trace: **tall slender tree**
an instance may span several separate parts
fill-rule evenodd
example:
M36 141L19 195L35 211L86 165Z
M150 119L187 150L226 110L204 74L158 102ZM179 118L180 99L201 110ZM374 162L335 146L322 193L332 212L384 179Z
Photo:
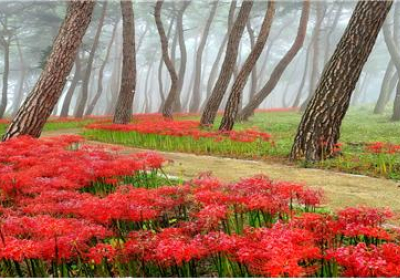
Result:
M238 75L232 87L230 95L225 108L224 115L221 122L219 129L224 131L228 131L232 130L239 108L239 106L243 90L250 75L252 70L261 54L269 35L275 11L275 1L269 1L261 28L257 40L255 44Z
M226 50L224 61L217 81L214 87L211 95L207 102L206 106L201 117L200 125L206 126L213 124L218 110L224 95L231 79L238 55L238 49L241 38L245 27L248 20L253 3L253 1L251 0L249 1L243 1L239 13L230 33L229 38L228 44Z
M30 135L35 137L39 137L42 131L44 125L50 115L60 96L68 75L72 68L77 52L87 28L90 22L95 4L95 1L88 0L74 1L69 2L66 16L55 41L45 67L40 76L38 81L12 121L6 132L3 136L3 141L19 135Z
M318 86L303 116L297 132L291 152L291 158L295 159L303 157L308 161L314 162L322 159L335 153L335 149L340 133L340 127L350 103L351 96L364 65L375 43L378 34L392 4L392 1L360 1L357 4L346 30L324 70Z
M123 26L123 53L122 76L121 84L116 106L113 122L117 124L126 124L131 120L133 101L135 95L136 81L136 60L135 39L135 35L134 14L131 0L121 0L120 2L122 14Z
M276 86L280 79L283 73L287 67L302 47L303 45L306 33L309 15L310 5L309 1L303 1L302 15L301 13L300 24L297 33L296 37L291 47L284 56L279 62L274 69L268 81L260 91L256 94L254 96L238 115L239 120L247 120L254 112L254 111L264 100L272 91Z

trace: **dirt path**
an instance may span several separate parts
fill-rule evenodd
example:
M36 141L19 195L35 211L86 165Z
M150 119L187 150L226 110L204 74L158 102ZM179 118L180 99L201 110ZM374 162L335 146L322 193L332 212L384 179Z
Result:
M327 206L334 209L350 206L364 205L374 207L383 207L387 206L396 212L400 212L400 184L393 181L385 179L327 171L319 169L308 169L267 163L260 161L234 159L209 156L199 156L190 154L163 152L158 152L171 161L164 169L167 174L181 177L185 179L189 179L194 177L200 173L211 171L213 176L217 177L224 181L234 181L244 177L248 177L257 174L263 174L275 180L280 180L291 181L304 184L310 187L323 189L327 198ZM123 147L122 153L142 152L146 150L134 148L108 144L92 141L87 142L95 145L116 146ZM54 136L62 134L74 134L79 132L79 129L47 132L43 136Z

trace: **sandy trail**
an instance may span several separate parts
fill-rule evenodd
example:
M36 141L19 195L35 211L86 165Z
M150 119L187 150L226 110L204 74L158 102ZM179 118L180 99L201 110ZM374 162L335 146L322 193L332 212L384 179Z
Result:
M394 181L386 179L341 173L318 169L310 169L267 163L262 161L235 159L211 156L201 156L192 154L176 153L157 151L171 162L163 168L167 174L181 177L185 179L189 179L194 177L201 173L208 172L224 181L234 181L257 174L263 174L275 180L291 181L304 184L312 188L319 188L323 190L327 198L326 205L330 208L336 209L348 206L355 206L362 205L374 207L389 207L396 212L400 212L400 185ZM147 150L117 145L109 144L93 141L86 142L93 145L112 146L117 146L122 148L121 153L127 153L142 152ZM68 129L68 130L45 132L42 136L54 136L64 134L77 134L82 130L78 129Z

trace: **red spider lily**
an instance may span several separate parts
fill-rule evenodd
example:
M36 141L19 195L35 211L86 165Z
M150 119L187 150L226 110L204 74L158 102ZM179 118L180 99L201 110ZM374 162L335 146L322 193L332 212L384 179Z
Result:
M366 149L366 151L371 153L378 154L391 154L400 153L400 145L397 145L389 143L378 142L374 142L374 143L367 144Z

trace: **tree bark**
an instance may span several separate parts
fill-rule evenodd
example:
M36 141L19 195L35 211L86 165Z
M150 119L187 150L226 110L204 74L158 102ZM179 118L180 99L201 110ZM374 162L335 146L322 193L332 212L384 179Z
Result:
M233 128L238 111L241 98L242 94L248 78L261 54L269 35L275 11L275 1L268 1L268 8L265 13L263 22L260 30L259 35L255 44L238 75L234 83L226 105L223 117L220 125L219 130L224 131L229 131Z
M200 121L201 125L206 126L213 124L219 107L229 84L234 68L238 55L238 47L252 7L254 1L243 1L242 5L237 18L234 24L230 33L227 47L224 60L221 69L218 79L214 87L210 97L205 107Z
M67 13L58 35L53 45L52 50L45 67L41 74L37 83L19 110L16 116L11 123L3 137L3 141L19 135L30 135L34 137L39 137L42 131L44 125L50 115L60 96L68 75L72 68L77 52L90 21L95 4L95 1L73 1L69 3Z
M134 14L131 0L122 0L120 1L123 23L123 53L122 76L120 91L117 101L113 122L117 124L126 124L130 122L132 115L133 100L135 95L136 81L136 62L135 39L135 35Z
M166 66L170 75L171 82L171 86L166 100L162 112L163 116L167 118L172 118L172 111L174 103L177 97L178 91L178 76L176 72L175 68L168 54L168 39L165 32L161 19L161 9L163 4L163 0L157 0L155 8L155 13L154 13L156 24L160 39L163 59Z
M108 61L115 38L115 36L119 21L116 21L113 28L110 41L109 42L104 60L99 70L98 78L97 83L97 90L95 95L86 110L85 115L86 116L92 115L95 107L103 92L103 81L104 71Z
M283 73L287 67L294 58L299 51L303 45L306 33L309 15L310 5L309 1L305 0L303 3L303 7L301 16L300 23L294 43L285 55L276 66L273 71L269 80L264 86L250 101L243 109L237 117L241 120L247 120L254 112L254 111L272 91L275 87L280 79Z
M194 81L193 89L192 98L190 102L189 111L191 113L196 113L199 111L201 95L200 89L202 69L202 61L203 53L205 48L209 33L211 25L217 10L218 4L218 0L213 2L211 10L203 31L201 37L198 49L197 49L195 66Z
M316 91L311 100L303 116L297 132L291 152L291 159L296 159L301 157L305 157L306 161L314 162L325 158L334 155L337 142L339 138L341 124L349 105L352 93L355 87L364 65L375 43L378 34L392 4L392 1L362 1L358 2L348 25L337 47L325 68Z
M99 40L104 22L107 6L107 0L103 4L102 13L99 20L92 47L89 56L87 64L83 78L81 95L76 109L75 116L77 118L82 118L84 113L85 108L88 98L88 90L92 69L96 50L98 46Z

